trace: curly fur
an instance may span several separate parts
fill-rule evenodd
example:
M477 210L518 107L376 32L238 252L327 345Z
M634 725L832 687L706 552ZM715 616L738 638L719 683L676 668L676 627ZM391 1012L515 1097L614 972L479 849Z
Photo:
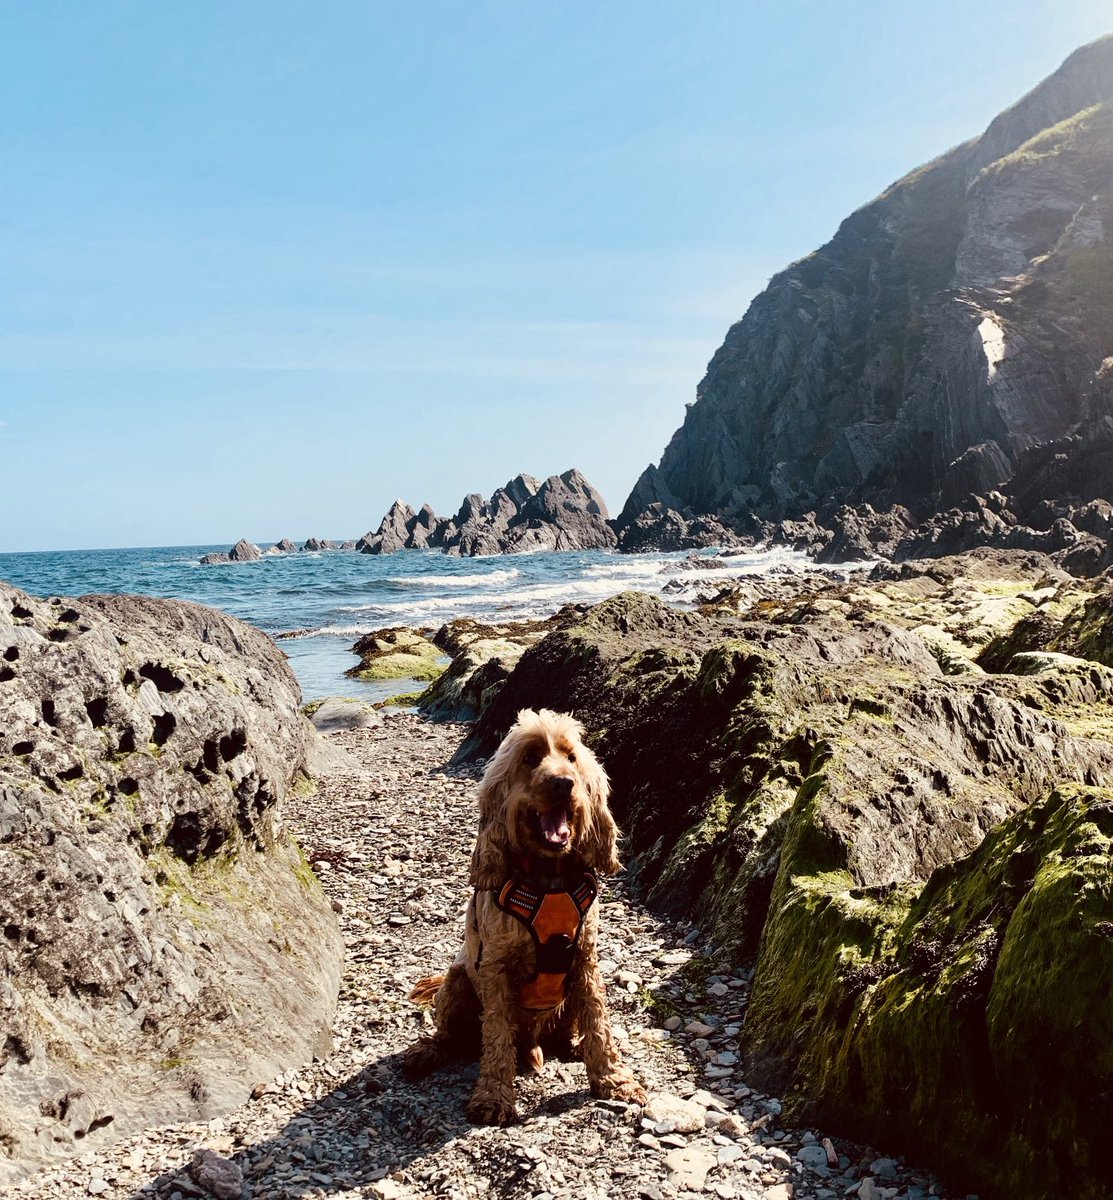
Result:
M605 772L583 740L583 727L573 717L544 710L523 710L489 763L479 788L479 830L470 865L470 881L475 890L468 907L464 945L446 975L419 981L411 998L423 1003L433 996L436 1031L409 1048L405 1063L408 1076L419 1079L451 1061L480 1055L480 1075L468 1107L469 1118L477 1123L505 1125L515 1119L515 1070L539 1070L543 1063L542 1045L583 1056L593 1096L644 1103L646 1093L619 1059L610 1027L597 957L598 904L587 913L563 1002L548 1010L523 1009L516 1002L520 985L534 973L534 944L527 927L495 905L494 894L526 862L532 879L554 891L589 867L599 876L617 872L616 827L608 807L609 783ZM567 830L563 843L551 832L562 820Z

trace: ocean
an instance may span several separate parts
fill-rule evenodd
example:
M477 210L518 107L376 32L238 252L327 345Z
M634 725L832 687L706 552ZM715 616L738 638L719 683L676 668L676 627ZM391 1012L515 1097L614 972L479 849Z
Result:
M344 671L359 662L350 647L361 634L393 624L433 629L457 617L504 621L548 616L569 602L596 602L629 588L660 595L668 584L667 600L683 605L714 580L804 564L803 556L782 550L731 556L722 560L722 571L682 571L686 553L622 555L599 551L546 553L464 559L433 551L404 551L388 556L363 555L348 550L268 556L257 562L199 566L200 556L227 546L174 547L0 554L0 578L32 594L75 596L91 592L130 593L188 600L217 607L273 635L298 633L279 642L298 678L306 701L337 693L377 700L407 689L397 681L371 684L345 677Z

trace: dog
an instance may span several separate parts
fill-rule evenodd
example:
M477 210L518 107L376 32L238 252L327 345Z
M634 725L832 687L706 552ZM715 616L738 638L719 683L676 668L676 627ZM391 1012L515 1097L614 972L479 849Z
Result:
M403 1066L410 1079L422 1078L454 1060L480 1057L479 1078L467 1107L468 1119L477 1124L506 1125L516 1120L515 1071L539 1072L544 1062L543 1044L583 1058L592 1096L645 1104L646 1092L620 1060L610 1026L597 956L597 878L617 872L616 826L608 806L609 784L606 773L583 740L583 726L570 715L524 709L490 761L479 786L479 828L470 866L471 898L467 908L464 944L446 975L428 977L417 984L410 998L434 1006L435 1032L421 1038L407 1050Z

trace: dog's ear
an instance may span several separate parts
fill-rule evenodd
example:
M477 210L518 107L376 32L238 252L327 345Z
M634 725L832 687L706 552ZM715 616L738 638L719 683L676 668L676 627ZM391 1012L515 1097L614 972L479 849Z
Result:
M576 759L589 801L588 820L586 824L581 852L588 863L598 874L611 876L621 868L616 854L617 828L608 804L610 788L607 774L587 746L577 750Z
M500 889L510 875L510 850L504 821L497 820L481 824L471 859L469 881L472 887L480 891L492 891Z
M479 813L479 829L471 860L470 885L478 890L494 890L500 888L510 874L511 851L507 827L506 797L517 762L518 728L516 724L507 735L488 765L478 789Z

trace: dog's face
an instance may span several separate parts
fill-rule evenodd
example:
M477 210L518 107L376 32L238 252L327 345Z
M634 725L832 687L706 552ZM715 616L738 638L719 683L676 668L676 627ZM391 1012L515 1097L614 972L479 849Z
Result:
M615 855L615 826L607 805L609 789L606 774L582 739L582 726L572 717L543 710L523 710L489 764L480 788L481 827L475 862L485 857L491 870L480 873L491 877L509 871L510 860L528 858L555 861L575 851L598 872L608 875L619 868ZM475 885L495 888L502 880Z

